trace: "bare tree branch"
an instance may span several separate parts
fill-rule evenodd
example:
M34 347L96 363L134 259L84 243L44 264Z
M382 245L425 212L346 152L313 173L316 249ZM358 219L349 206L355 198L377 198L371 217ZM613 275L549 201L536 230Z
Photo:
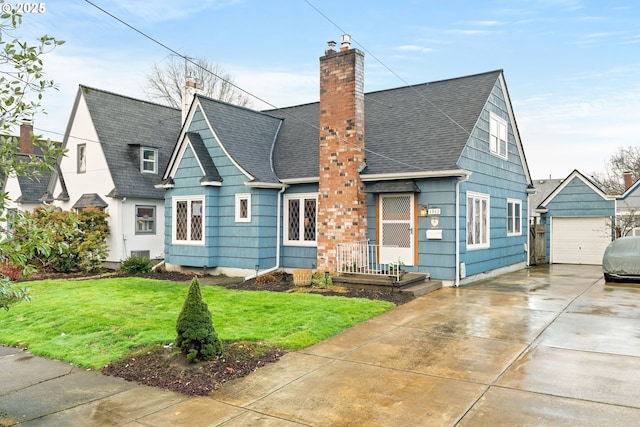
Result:
M172 56L163 66L155 64L147 77L147 87L145 91L149 98L162 102L177 108L181 108L182 102L182 89L185 84L187 73L191 75L192 79L201 86L203 95L215 99L241 106L250 106L251 102L246 95L235 87L232 76L219 64L210 62L203 58L194 59L195 65Z
M623 176L625 172L632 172L632 182L636 182L640 177L640 146L619 147L618 152L612 156L608 162L606 172L599 174L595 172L592 176L606 193L612 195L619 195L624 193L625 189L624 187Z

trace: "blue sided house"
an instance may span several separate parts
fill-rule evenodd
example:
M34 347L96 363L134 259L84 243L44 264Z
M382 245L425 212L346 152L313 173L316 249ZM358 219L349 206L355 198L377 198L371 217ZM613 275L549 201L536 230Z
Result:
M502 70L364 94L364 54L351 46L346 36L338 51L332 42L320 60L320 101L314 103L267 111L255 111L195 95L159 188L165 188L165 260L168 268L248 276L275 270L312 269L333 273L390 273L400 267L407 272L426 273L450 286L526 266L528 255L527 212L532 183Z
M597 184L575 169L571 174L558 185L540 204L536 209L540 216L540 222L544 227L546 262L553 263L580 264L589 264L598 265L602 263L602 257L607 246L613 240L616 212L615 197L607 195Z

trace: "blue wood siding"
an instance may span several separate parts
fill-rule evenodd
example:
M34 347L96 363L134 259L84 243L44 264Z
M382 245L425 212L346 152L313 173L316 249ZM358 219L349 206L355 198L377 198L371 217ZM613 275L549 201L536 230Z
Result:
M528 206L527 201L527 177L514 135L514 124L510 119L500 83L497 82L473 131L458 163L459 167L471 172L469 180L461 185L460 201L461 255L461 262L465 263L467 276L473 275L519 263L526 262L527 255L525 249L528 234L527 221ZM468 191L490 195L490 236L489 249L467 249L466 238L466 195ZM506 120L508 127L508 152L507 159L491 154L489 144L489 120L491 112ZM521 236L507 236L507 199L521 200L522 212Z
M254 269L257 264L263 269L275 266L277 189L266 189L247 187L244 183L250 180L227 156L214 137L201 112L197 111L189 126L189 131L200 134L217 169L223 179L221 186L200 186L202 173L190 148L186 150L174 177L174 188L167 191L165 206L168 222L167 232L165 238L168 250L167 261L172 264L199 267L203 266ZM205 195L205 246L171 245L171 236L172 196ZM236 194L251 194L251 222L235 222L235 198Z
M440 178L436 179L422 180L416 182L422 191L417 194L418 200L418 212L421 205L425 205L429 208L441 208L438 228L443 230L442 240L427 239L426 232L431 228L430 217L418 217L418 265L416 270L422 272L428 272L432 277L441 279L452 280L455 276L455 193L456 179L448 178Z
M608 200L604 198L578 177L573 177L562 189L546 206L547 212L541 215L540 220L544 226L545 232L545 254L546 262L549 262L551 250L550 240L551 238L551 223L550 218L555 217L601 217L606 216L611 217L615 216L615 204L613 200Z

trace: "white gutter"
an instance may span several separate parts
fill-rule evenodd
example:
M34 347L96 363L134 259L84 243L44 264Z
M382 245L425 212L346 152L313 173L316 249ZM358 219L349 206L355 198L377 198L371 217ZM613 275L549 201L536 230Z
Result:
M464 182L468 181L471 173L467 172L461 179L457 180L456 185L455 198L456 196L455 213L455 220L456 222L455 229L455 287L459 287L460 283L460 196L460 185Z
M453 170L448 170L424 172L404 173L382 174L361 174L362 181L376 181L387 180L410 179L428 178L451 177L468 177L471 172L461 169L455 169Z
M276 261L275 266L268 269L262 271L258 271L254 274L249 275L244 278L245 281L252 279L257 277L274 271L280 268L280 259L281 221L282 199L282 195L288 187L287 185L283 185L281 189L278 193L277 208L276 238Z
M454 170L432 171L428 172L400 173L376 174L360 174L360 177L363 182L408 179L432 178L449 177L463 177L468 176L470 172L462 169L452 169ZM305 177L307 178L286 179L282 179L281 182L289 185L295 184L316 183L319 181L319 177Z

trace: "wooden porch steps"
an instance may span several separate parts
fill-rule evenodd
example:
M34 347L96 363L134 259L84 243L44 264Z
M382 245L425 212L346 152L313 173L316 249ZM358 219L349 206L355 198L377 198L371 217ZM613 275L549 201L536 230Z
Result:
M410 272L403 275L400 281L396 281L393 277L381 275L368 275L346 274L333 277L333 283L345 286L384 290L391 292L407 292L417 296L423 295L427 293L442 287L442 282L438 280L431 280L429 273L414 273Z

